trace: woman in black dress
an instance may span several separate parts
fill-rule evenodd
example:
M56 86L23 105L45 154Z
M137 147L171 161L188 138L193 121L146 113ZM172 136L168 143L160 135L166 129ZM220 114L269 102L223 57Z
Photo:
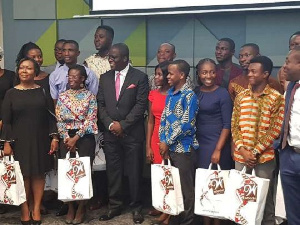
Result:
M40 224L41 220L40 207L44 189L45 179L44 173L50 170L50 154L58 149L58 140L56 122L55 117L50 114L48 110L53 110L53 105L51 101L51 97L38 85L34 82L34 77L39 74L39 65L32 59L27 58L20 60L16 72L20 81L18 85L8 91L5 96L2 107L2 113L3 125L1 139L5 140L4 147L4 151L5 155L9 155L14 154L15 160L19 161L24 180L27 201L21 205L21 220L22 224ZM32 213L30 208L29 205L32 205ZM33 200L32 204L29 200Z

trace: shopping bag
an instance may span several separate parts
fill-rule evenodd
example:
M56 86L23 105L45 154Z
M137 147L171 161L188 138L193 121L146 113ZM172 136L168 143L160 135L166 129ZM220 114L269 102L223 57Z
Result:
M215 218L224 219L224 217L221 210L222 202L225 202L225 191L227 186L227 182L229 173L229 170L221 170L219 164L217 164L218 170L211 170L212 164L210 164L208 169L199 168L196 170L195 189L195 208L194 210L195 214Z
M99 132L99 133L95 135L96 143L95 154L95 158L93 162L93 165L92 170L95 171L101 171L106 170L106 162L104 153L103 149L104 145L104 139L103 132Z
M58 199L64 201L72 201L90 199L93 195L93 189L92 185L91 174L90 157L79 157L78 152L76 152L76 158L70 158L70 152L68 152L65 159L58 159Z
M255 169L252 170L252 175L245 173L247 167L244 167L242 171L235 170L231 170L229 176L227 183L228 183L225 192L225 196L226 200L222 207L224 217L233 221L238 224L247 225L260 225L263 218L264 211L269 185L269 179L260 178L255 176Z
M26 201L26 195L24 185L23 176L20 169L19 162L14 160L13 156L4 156L0 161L0 204L16 205L20 205Z
M279 224L283 223L286 219L286 214L284 198L283 193L281 181L281 177L279 173L278 179L276 195L275 213L275 218L276 224Z
M164 213L172 215L177 215L184 210L184 206L182 192L181 188L180 177L178 168L171 166L170 160L168 160L168 165L164 165L164 161L160 164L151 164L151 174L152 196L152 204L154 208Z

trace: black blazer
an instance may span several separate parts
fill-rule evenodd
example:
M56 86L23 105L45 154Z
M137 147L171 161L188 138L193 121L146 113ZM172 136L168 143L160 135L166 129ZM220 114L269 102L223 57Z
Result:
M125 134L132 137L137 141L142 141L145 139L144 118L144 113L148 104L148 94L149 92L148 75L130 66L123 85L121 89L118 101L116 100L115 87L115 71L111 70L100 76L99 88L97 96L99 117L105 128L105 138L109 139L113 139L117 138L108 130L110 124L114 121L119 121Z

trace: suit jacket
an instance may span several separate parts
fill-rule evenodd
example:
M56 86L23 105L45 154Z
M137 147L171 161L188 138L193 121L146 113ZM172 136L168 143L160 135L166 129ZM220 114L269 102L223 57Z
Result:
M99 90L97 96L99 117L105 128L105 138L108 140L113 140L117 138L108 130L110 124L114 121L119 121L125 134L132 137L137 141L144 141L145 137L144 120L144 113L147 107L149 87L147 74L144 73L130 66L121 89L118 101L116 100L115 87L115 71L111 70L100 76Z
M282 143L282 141L284 133L285 120L288 109L290 99L292 90L296 82L289 82L289 84L288 84L285 96L285 103L284 120L282 126L280 135L279 139L275 140L273 145L274 149L281 149Z

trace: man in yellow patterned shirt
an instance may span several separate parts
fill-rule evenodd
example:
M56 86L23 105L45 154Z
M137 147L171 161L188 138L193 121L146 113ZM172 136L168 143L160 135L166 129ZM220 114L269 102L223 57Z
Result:
M275 139L279 136L283 120L284 110L284 98L280 93L268 85L268 79L271 73L273 66L273 62L267 57L261 55L251 59L248 69L249 88L241 92L235 99L232 120L232 136L235 147L234 152L235 168L240 171L246 165L246 172L250 174L252 167L255 171L257 176L263 178L270 179L270 184L265 207L264 217L262 223L264 225L275 225L275 210L273 198L273 190L275 175L276 164L274 150L272 146Z

